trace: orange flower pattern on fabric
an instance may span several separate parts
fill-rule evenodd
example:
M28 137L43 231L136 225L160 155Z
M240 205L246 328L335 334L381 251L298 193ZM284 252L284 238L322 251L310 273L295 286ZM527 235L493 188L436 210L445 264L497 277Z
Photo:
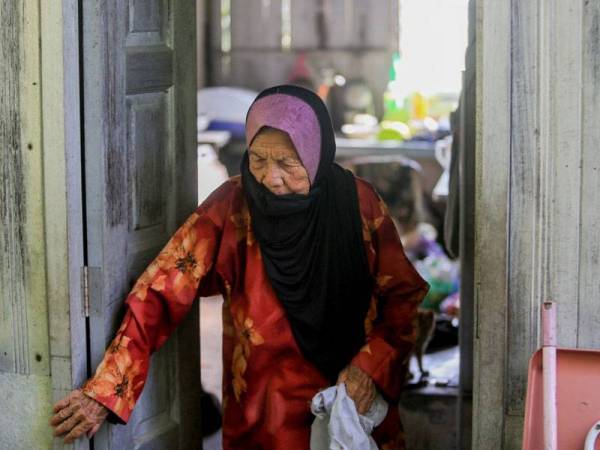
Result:
M138 279L131 292L134 295L141 300L145 300L149 288L151 288L155 277L159 269L159 264L155 261L153 261L144 272ZM162 276L161 279L160 286L163 286L162 281L167 276Z
M175 236L158 258L160 266L168 273L175 273L172 283L173 292L178 296L185 289L195 291L197 288L202 276L206 274L208 268L205 262L206 253L208 248L209 240L205 239L198 240L198 234L196 228L190 228L186 234L182 236Z
M133 360L127 347L131 339L126 336L118 336L111 344L108 349L106 356L96 371L97 376L88 382L83 391L92 398L113 396L117 398L114 407L114 412L121 415L125 410L129 410L133 409L135 402L135 392L142 387L144 380L136 380L140 374L141 360Z
M254 244L255 240L253 232L251 228L251 221L249 212L245 201L240 212L233 214L230 218L235 227L238 241L246 240L248 246L252 246Z
M243 311L238 310L234 317L234 326L237 332L237 342L233 352L232 365L232 384L235 398L239 402L242 394L247 390L247 384L244 378L252 346L258 346L264 344L264 338L255 330L253 320L248 317L244 317Z
M206 274L207 268L204 261L209 242L208 239L202 239L197 242L197 233L195 229L191 229L190 231L182 240L174 242L171 248L172 252L167 252L162 255L164 259L164 265L169 272L176 271L176 274L173 280L173 289L175 294L179 294L185 289L196 290L202 276Z
M204 261L207 247L207 240L197 242L197 232L194 226L200 215L193 213L171 239L153 262L148 267L138 279L131 292L135 296L142 301L146 299L149 287L161 292L165 289L168 277L167 272L176 269L178 273L175 278L173 287L178 294L185 286L194 289L202 276L207 272Z
M375 216L371 218L367 217L363 214L361 216L363 228L363 238L365 242L371 242L372 236L379 228L383 223L385 218L390 216L387 207L381 198L377 194L377 205L380 213Z
M377 230L383 222L384 218L383 216L378 217L371 220L362 216L363 230L363 238L365 242L371 242L373 233L377 231Z
M373 328L373 323L377 317L377 299L373 296L371 299L370 305L366 315L364 323L365 335L368 336L370 335Z
M365 333L366 337L370 335L373 328L373 323L376 319L378 314L377 307L378 304L377 297L373 296L371 299L370 305L366 315L364 323ZM379 274L376 278L376 286L378 291L381 292L393 278L392 276L388 275Z
M225 292L223 295L223 299L224 301L222 309L222 318L223 336L230 339L235 337L235 328L231 314L230 310L231 300L231 286L228 281L225 280L224 284L225 288Z
M389 216L389 211L388 207L385 203L382 198L378 196L379 200L378 203L381 213L381 215L385 216Z
M380 290L386 287L388 284L393 278L393 277L394 276L381 274L376 277L376 284L379 289Z

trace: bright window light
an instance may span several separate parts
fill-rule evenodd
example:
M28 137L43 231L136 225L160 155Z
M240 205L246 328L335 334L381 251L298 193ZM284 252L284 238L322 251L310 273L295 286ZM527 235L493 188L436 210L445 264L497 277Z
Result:
M425 95L445 93L460 93L468 35L468 0L400 0L400 44L401 60L398 78L406 92L419 92Z

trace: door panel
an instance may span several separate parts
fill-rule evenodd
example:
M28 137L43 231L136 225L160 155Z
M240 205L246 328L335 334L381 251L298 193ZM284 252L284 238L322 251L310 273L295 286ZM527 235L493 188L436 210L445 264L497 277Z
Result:
M92 303L89 324L92 369L97 366L123 315L123 301L136 279L196 205L195 138L196 134L195 93L195 2L171 0L94 0L83 2L83 114L84 118L87 249ZM127 426L105 426L95 439L95 448L105 449L140 448L199 448L199 349L189 345L190 340L199 341L197 306L179 330L152 359L150 371L144 390ZM178 387L185 381L185 396ZM178 345L184 338L188 346Z

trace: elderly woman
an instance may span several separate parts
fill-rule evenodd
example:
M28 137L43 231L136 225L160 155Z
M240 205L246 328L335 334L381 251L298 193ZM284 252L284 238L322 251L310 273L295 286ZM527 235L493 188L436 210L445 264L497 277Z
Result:
M83 387L57 403L52 421L57 435L67 434L66 440L93 435L109 414L125 424L143 388L151 354L167 339L198 297L221 293L225 300L223 321L224 401L223 442L224 449L301 449L310 447L311 397L331 384L344 383L360 414L368 411L378 391L394 406L398 400L402 382L401 372L414 343L413 317L428 288L406 258L388 210L371 186L334 163L335 139L326 107L315 93L296 86L280 86L264 90L253 103L247 115L246 132L248 150L243 158L240 175L224 183L192 214L138 280L128 298L125 318L94 377ZM404 448L397 408L391 406L385 419L372 433L378 445L385 449Z

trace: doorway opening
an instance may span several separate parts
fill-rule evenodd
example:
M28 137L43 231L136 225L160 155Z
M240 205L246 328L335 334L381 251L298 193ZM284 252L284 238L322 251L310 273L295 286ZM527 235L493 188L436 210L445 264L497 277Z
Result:
M244 124L246 112L258 91L275 84L293 83L312 88L327 101L337 135L337 161L374 185L388 205L398 227L408 257L432 287L419 312L419 356L411 358L410 373L400 405L408 449L437 449L470 448L471 424L473 293L472 284L472 221L474 157L474 0L399 0L379 1L313 0L302 2L257 0L243 3L229 0L198 0L199 83L198 100L198 195L199 203L227 177L239 174L239 161L245 149ZM203 388L219 398L221 390L221 297L211 297L200 302ZM219 433L205 439L204 449L220 448Z

